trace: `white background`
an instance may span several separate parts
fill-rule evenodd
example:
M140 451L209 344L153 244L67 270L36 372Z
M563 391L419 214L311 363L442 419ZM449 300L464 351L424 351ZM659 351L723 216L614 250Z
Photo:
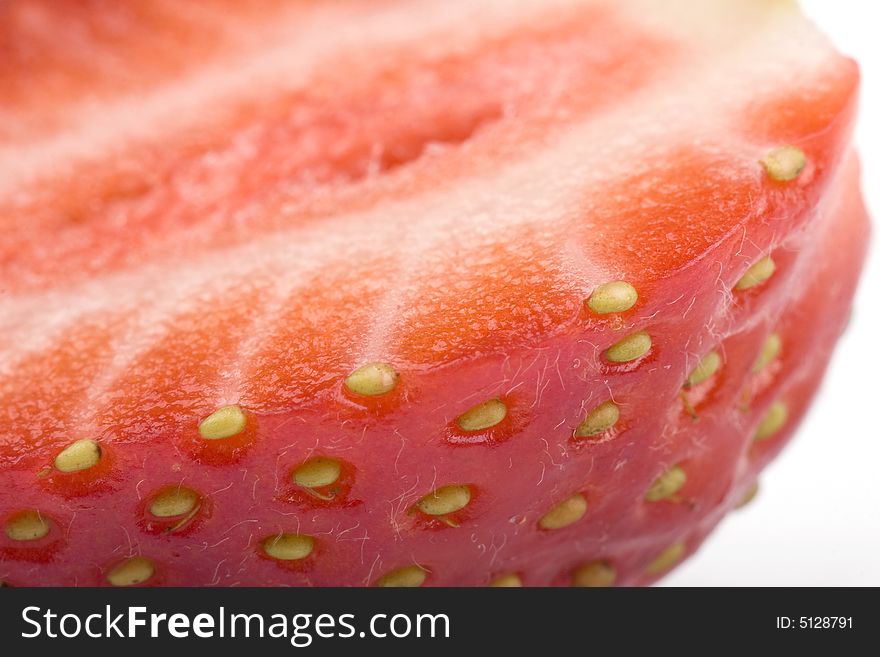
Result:
M759 496L748 507L727 517L696 555L663 581L668 585L759 585L880 586L880 380L880 225L880 3L873 0L802 0L801 7L835 42L839 48L859 61L862 73L862 98L856 137L863 163L862 183L874 224L874 239L857 297L853 322L838 347L819 397L792 443L762 475Z

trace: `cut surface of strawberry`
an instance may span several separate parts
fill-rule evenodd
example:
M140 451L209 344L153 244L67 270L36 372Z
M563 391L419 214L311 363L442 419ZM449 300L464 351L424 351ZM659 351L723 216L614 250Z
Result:
M789 2L745 1L510 2L241 3L203 4L12 1L0 8L0 578L13 585L626 585L651 583L681 561L751 489L760 470L779 452L807 408L848 314L869 233L850 141L858 83L856 65L836 52Z

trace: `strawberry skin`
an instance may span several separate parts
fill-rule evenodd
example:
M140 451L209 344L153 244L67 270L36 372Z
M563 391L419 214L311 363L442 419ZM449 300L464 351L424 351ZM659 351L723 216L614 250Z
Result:
M222 3L222 7L153 2L13 0L0 6L0 524L0 580L13 585L170 585L604 586L649 584L687 557L728 511L749 495L760 471L783 448L808 406L848 316L869 233L850 139L859 75L789 4L733 0L654 2L463 2Z

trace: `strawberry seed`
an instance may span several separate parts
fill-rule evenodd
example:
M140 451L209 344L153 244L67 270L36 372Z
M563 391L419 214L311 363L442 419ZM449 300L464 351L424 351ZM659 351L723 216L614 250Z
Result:
M395 587L411 588L420 587L426 579L427 573L425 569L417 565L410 565L390 571L378 580L377 586L382 587Z
M358 368L345 379L345 386L353 393L365 396L380 396L388 393L396 387L399 377L398 373L389 365L385 363L368 363Z
M609 400L597 406L591 410L577 428L574 435L577 438L594 436L602 433L606 431L616 424L620 416L619 407L613 402Z
M456 421L460 429L467 431L481 431L492 427L500 423L507 416L507 406L499 399L492 399L475 406L458 417Z
M754 435L754 440L759 441L766 440L778 432L784 425L788 416L788 409L786 404L781 401L776 401L770 407L758 425Z
M625 281L613 281L598 286L592 293L587 302L588 307L594 312L598 314L620 313L629 310L637 302L638 294L634 287Z
M685 547L683 543L679 542L670 546L660 553L654 560L650 562L646 568L647 572L652 575L658 575L668 570L681 559L685 551Z
M756 262L750 267L746 271L736 284L735 289L740 291L750 289L764 283L775 273L776 264L770 256L765 256Z
M652 341L650 335L645 331L639 331L619 341L607 349L605 353L605 358L609 361L615 363L623 363L635 360L643 356L649 352L652 346Z
M696 367L693 369L686 382L686 386L691 387L698 385L711 377L717 372L721 364L721 357L717 352L711 351L703 357Z
M294 483L305 488L312 489L331 485L337 481L341 473L341 464L338 460L326 457L319 456L307 460L294 471L293 476Z
M247 423L247 419L241 408L237 405L231 405L220 408L203 420L199 426L199 432L202 437L207 440L215 440L229 438L239 434L245 429Z
M586 563L576 568L572 575L572 587L608 587L613 585L616 580L616 570L608 562L599 560Z
M752 369L753 373L759 373L777 357L781 349L782 343L781 338L778 333L771 333L762 345L759 355L754 364Z
M685 472L679 465L675 465L659 476L650 486L645 495L645 500L652 503L668 499L680 490L687 480L687 476Z
M265 553L272 558L283 561L290 561L303 559L310 555L314 547L314 541L313 537L305 535L289 533L284 533L268 537L262 541L262 547Z
M522 587L522 581L519 575L515 573L509 573L495 578L490 584L490 587L497 588L515 588Z
M11 517L7 522L5 526L5 532L8 538L14 541L31 541L38 540L46 536L50 530L50 525L42 516L38 511L26 510L18 513Z
M85 470L94 466L98 463L101 457L101 449L96 441L89 439L80 439L70 444L57 455L54 460L54 467L58 470L64 473L70 473Z
M115 566L107 575L107 579L112 586L118 587L133 586L146 582L154 575L155 569L153 562L147 558L141 557L132 557Z
M563 528L577 522L586 513L588 505L585 497L581 494L577 493L559 503L549 510L539 521L539 527L546 530L553 530Z
M805 154L799 148L788 145L773 149L760 160L772 181L787 182L796 179L806 166L807 162Z
M457 512L467 506L471 498L471 492L469 487L465 485L447 485L437 489L421 498L417 505L420 511L428 515L437 516L445 515Z

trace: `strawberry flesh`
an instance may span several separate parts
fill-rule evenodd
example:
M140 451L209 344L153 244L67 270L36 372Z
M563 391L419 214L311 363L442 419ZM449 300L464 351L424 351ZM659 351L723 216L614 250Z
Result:
M485 585L498 578L527 585L649 584L695 549L785 444L811 401L848 314L869 234L850 139L859 75L791 6L714 0L697 13L684 4L549 2L395 2L318 5L225 2L224 7L15 0L0 8L0 400L0 579L15 585ZM625 280L638 295L624 310L599 314L587 301L600 284ZM807 164L788 180L774 180L760 161L781 146L794 146ZM58 467L59 453L83 437L100 445L99 463L70 473ZM245 428L220 439L199 426L227 406L241 410ZM345 385L350 374L367 364L381 364L378 395ZM616 409L600 430L577 434L590 412L609 401ZM773 272L746 290L738 281L769 255ZM782 346L758 372L755 363L772 333ZM709 352L718 354L710 373L687 380Z

